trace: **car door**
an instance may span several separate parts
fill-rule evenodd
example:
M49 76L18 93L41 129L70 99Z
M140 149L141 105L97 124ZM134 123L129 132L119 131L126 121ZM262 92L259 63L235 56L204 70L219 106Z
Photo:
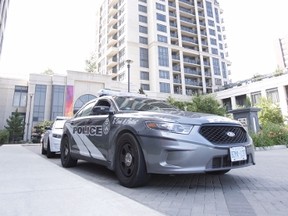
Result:
M89 147L90 152L92 157L97 159L104 160L106 161L109 144L109 136L111 120L111 116L109 112L111 113L114 109L111 102L107 99L102 99L100 98L92 109L90 115L90 117L87 123L89 123L87 125L89 129L89 135L88 133L87 137L89 140L91 144Z

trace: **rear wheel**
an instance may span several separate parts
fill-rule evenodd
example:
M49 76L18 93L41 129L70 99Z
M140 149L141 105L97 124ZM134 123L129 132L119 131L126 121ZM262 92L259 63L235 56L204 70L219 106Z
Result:
M47 153L47 152L44 148L44 144L42 140L41 147L41 153L42 155L46 155Z
M61 162L62 166L66 168L73 167L77 165L77 159L72 158L70 152L69 144L69 140L67 136L66 136L62 138L60 150L61 154Z
M230 171L230 169L225 170L213 171L206 172L207 174L216 175L223 175Z
M149 179L150 175L148 173L147 175L145 160L141 149L137 141L133 135L129 133L124 133L126 134L121 135L117 143L116 157L115 166L115 171L121 185L125 186L130 188L140 186L146 183Z
M55 152L51 152L50 145L50 143L48 139L47 148L47 158L53 158L55 156Z

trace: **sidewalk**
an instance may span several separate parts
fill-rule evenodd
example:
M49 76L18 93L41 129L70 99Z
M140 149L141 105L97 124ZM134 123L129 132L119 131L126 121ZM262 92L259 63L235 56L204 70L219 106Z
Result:
M118 216L147 215L152 216L161 215L160 213L126 197L120 195L101 186L84 179L46 160L38 155L34 154L20 145L4 145L0 147L0 215L7 216L46 216L51 215L55 216L59 215L64 216L83 215L87 216L92 215Z

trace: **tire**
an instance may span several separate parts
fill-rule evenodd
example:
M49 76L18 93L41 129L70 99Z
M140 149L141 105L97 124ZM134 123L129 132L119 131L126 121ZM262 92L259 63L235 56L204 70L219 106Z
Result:
M44 148L44 144L42 140L41 147L41 153L42 155L46 155L47 153L47 152Z
M46 154L47 158L52 158L56 155L55 154L54 152L51 152L50 145L50 143L48 139L47 148L47 156Z
M212 171L206 172L207 174L216 175L223 175L230 171L230 169L226 170Z
M77 164L77 159L72 158L70 152L69 144L69 140L67 136L66 136L62 138L60 149L61 155L61 163L63 167L67 168L71 167L75 167Z
M141 149L137 141L133 135L129 133L124 133L126 134L121 135L117 142L116 152L115 159L115 171L119 181L121 185L130 188L141 186L145 184L149 180L150 176L147 172L143 154Z

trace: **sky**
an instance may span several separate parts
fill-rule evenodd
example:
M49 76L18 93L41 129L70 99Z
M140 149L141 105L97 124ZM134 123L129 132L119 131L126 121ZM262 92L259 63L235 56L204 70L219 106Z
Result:
M67 70L72 70L83 71L85 68L85 60L91 56L95 48L96 20L96 7L103 0L11 0L7 19L4 42L0 62L0 76L27 78L29 73L41 73L50 68L55 73L65 74ZM288 15L287 11L288 5L288 0L282 0L267 1L259 0L244 0L240 1L226 0L218 0L223 10L223 14L225 25L228 46L229 58L232 64L231 69L232 74L230 77L233 82L249 78L256 74L262 74L273 73L277 67L275 44L278 38L288 35L288 24L287 26Z
M77 70L84 71L85 67L85 60L90 58L95 48L96 22L96 8L99 0L11 0L10 1L4 39L0 63L0 76L27 78L29 73L41 73L50 68L54 73L65 74L67 70Z

